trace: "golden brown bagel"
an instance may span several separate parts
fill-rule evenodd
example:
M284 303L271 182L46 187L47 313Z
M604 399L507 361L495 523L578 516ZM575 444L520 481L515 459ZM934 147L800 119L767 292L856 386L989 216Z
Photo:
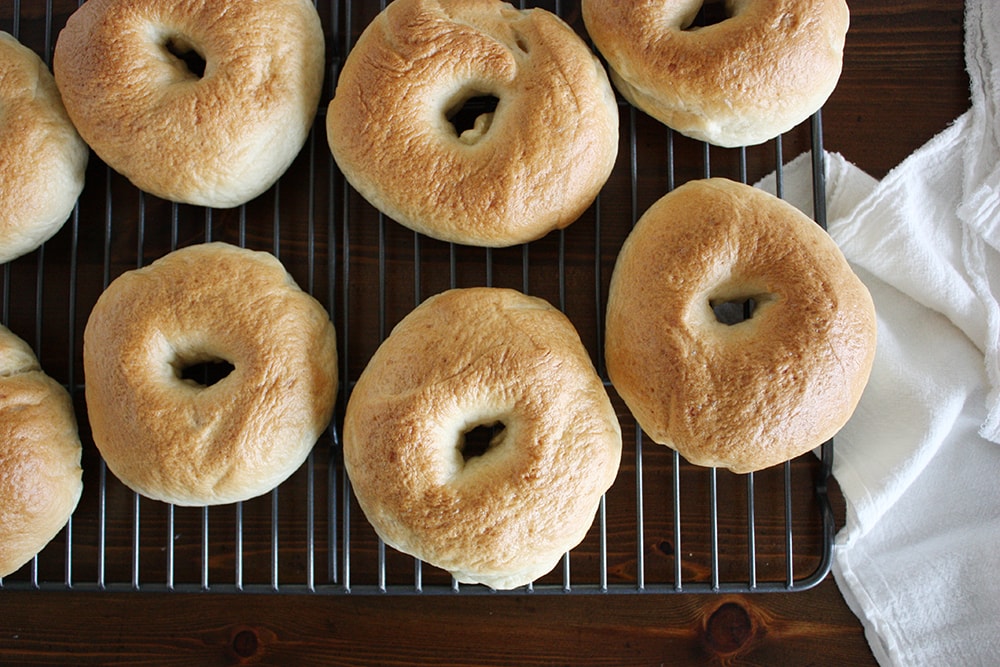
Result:
M345 464L360 505L379 536L389 545L448 571L460 582L484 584L496 589L509 589L528 583L552 569L563 554L582 540L592 524L601 497L616 477L621 455L621 429L607 394L571 322L545 301L498 287L450 290L427 300L400 322L376 352L356 384L347 407L344 429ZM481 456L462 452L467 434L478 426L503 425Z
M844 42L849 23L849 11L845 0L726 0L727 20L700 28L691 26L702 5L702 0L639 0L631 3L614 0L582 0L582 13L589 34L608 63L615 86L632 104L682 134L720 146L756 145L789 130L820 108L833 91L841 73Z
M540 9L520 11L498 0L396 0L368 26L346 59L327 117L328 140L335 160L349 182L374 206L403 225L435 238L469 245L504 246L530 241L573 223L593 201L611 172L618 148L618 113L613 91L602 66L579 36L557 16ZM460 136L448 117L477 95L498 98L495 112L480 115L474 126Z
M126 485L147 497L181 505L213 505L248 499L273 489L300 466L331 418L337 387L335 330L321 304L300 289L274 256L221 243L209 243L176 250L146 267L121 274L100 296L86 325L83 350L87 403L94 439L110 470ZM228 375L208 387L183 376L182 371L195 364L224 360L234 367Z
M0 31L0 262L5 262L32 251L54 235L68 219L82 190L89 151L67 116L51 73L38 56L7 33Z
M69 18L56 43L53 71L67 109L83 138L106 163L140 188L164 199L212 207L233 207L250 200L269 188L292 162L304 142L316 112L324 73L324 36L314 4L308 0L272 0L265 2L142 0L88 0ZM186 64L185 57L204 61L204 72Z
M58 534L75 510L82 492L81 448L74 411L68 392L58 383L44 373L30 347L5 327L0 326L0 577L7 576L25 564Z
M607 309L606 360L610 378L643 429L656 442L674 448L690 462L745 472L772 466L816 447L834 435L852 414L867 382L875 352L876 322L872 298L827 233L794 207L763 191L721 178L689 182L659 200L644 214L624 244L612 276ZM750 318L730 326L718 320L713 307L748 299L756 303Z

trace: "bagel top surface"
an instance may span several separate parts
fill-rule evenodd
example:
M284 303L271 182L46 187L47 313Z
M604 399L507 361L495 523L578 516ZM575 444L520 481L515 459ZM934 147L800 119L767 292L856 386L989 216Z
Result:
M94 438L111 471L129 487L151 498L180 505L226 504L269 492L299 467L331 419L337 390L337 360L335 330L323 306L297 285L274 255L217 242L189 246L165 255L148 266L121 274L108 286L93 308L84 333L84 360L86 401ZM212 384L185 375L186 369L214 362L228 362L231 372Z
M70 16L55 45L53 70L67 110L83 138L105 162L140 188L159 197L185 203L223 208L241 205L269 188L291 163L302 146L317 110L324 72L324 35L314 4L308 0L271 0L267 2L208 2L192 0L89 0Z
M543 9L519 10L499 0L396 0L367 27L345 61L327 116L328 141L335 159L350 183L374 206L398 222L424 234L447 241L480 246L508 246L533 240L575 221L593 201L610 174L618 151L618 112L614 93L603 67L581 38L557 16ZM475 97L496 98L496 111L481 114L473 127L461 133L448 118Z
M850 417L866 385L875 354L876 320L872 298L827 232L791 205L763 191L721 178L689 182L660 199L642 216L622 248L611 280L607 316L606 357L610 378L643 429L656 442L673 447L692 463L744 472L772 466L817 447L835 434ZM750 299L756 304L749 318L731 325L721 321L713 308Z
M691 26L702 5L702 0L638 0L630 3L611 0L582 0L582 10L587 30L601 54L606 58L616 87L634 105L682 134L720 146L756 145L789 130L820 108L834 90L842 69L843 50L849 23L849 10L845 0L726 0L727 20L701 27Z
M82 492L81 447L73 408L68 392L57 382L44 373L30 347L7 328L0 326L0 577L10 574L27 562L58 534L76 507Z
M0 262L8 261L33 250L59 230L70 215L83 186L89 151L67 116L51 73L36 53L5 32L0 32L0 182L3 186L0 202Z
M524 585L551 570L566 551L580 543L592 524L600 498L616 477L621 454L620 426L607 394L570 320L543 300L498 287L450 290L426 300L396 326L365 368L350 397L344 423L344 457L353 487L366 516L387 544L451 572L459 581L506 589ZM466 433L495 424L504 430L477 456L463 452Z

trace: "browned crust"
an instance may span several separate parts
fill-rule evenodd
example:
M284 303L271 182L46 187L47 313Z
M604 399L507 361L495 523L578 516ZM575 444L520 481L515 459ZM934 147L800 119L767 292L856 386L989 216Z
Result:
M3 186L0 202L0 262L5 262L32 251L59 231L69 217L82 190L89 151L67 116L51 73L38 56L7 33L0 32L0 182Z
M723 146L759 144L793 127L819 109L833 91L841 73L844 43L849 23L849 11L845 0L731 0L727 3L730 19L696 30L686 30L701 5L700 0L640 0L632 3L613 0L582 0L582 12L588 32L609 65L614 83L623 95L636 106L682 134Z
M578 35L555 15L541 9L519 11L497 0L396 0L368 26L346 59L327 117L328 140L334 157L347 179L368 201L401 224L439 239L472 245L505 246L533 240L575 221L593 201L613 168L618 146L618 114L614 94L603 68ZM475 93L495 95L500 100L490 128L473 144L462 143L444 116L458 101Z
M73 408L68 392L57 382L43 373L30 347L5 327L0 326L0 577L10 574L27 562L58 534L75 509L82 492L81 447Z
M723 179L690 182L662 198L644 214L622 248L611 282L607 315L606 360L612 382L651 439L675 449L693 463L744 472L768 467L817 447L839 430L854 410L866 384L875 354L876 322L872 298L827 233L794 207L760 190ZM716 321L709 300L756 296L761 303L750 319L731 327Z
M179 249L146 267L119 275L99 298L86 325L83 350L87 406L94 439L110 470L129 487L150 498L182 505L210 505L246 499L270 491L299 467L331 418L337 389L336 333L323 306L297 286L274 256L217 242ZM205 388L181 380L174 368L214 359L226 360L236 368L224 379Z
M316 112L324 74L324 37L315 6L308 0L273 0L269 2L205 2L162 0L90 0L70 16L55 45L53 71L69 114L84 139L105 162L145 191L167 199L206 206L233 207L262 193L287 169L304 142ZM191 44L207 63L203 79L197 79L165 46L172 39Z
M512 290L493 288L452 289L426 301L400 322L369 363L350 396L344 423L344 461L360 504L375 530L389 545L451 572L459 581L506 589L524 585L552 569L564 553L580 542L592 524L600 498L616 477L621 455L621 430L605 389L568 318L545 302ZM458 448L463 433L475 426L497 420L506 425L504 442L464 464Z

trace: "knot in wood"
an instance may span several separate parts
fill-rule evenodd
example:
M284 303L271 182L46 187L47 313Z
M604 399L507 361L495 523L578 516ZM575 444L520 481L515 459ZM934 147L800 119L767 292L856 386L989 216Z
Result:
M729 654L734 653L745 647L754 635L755 631L753 620L750 614L742 605L735 602L726 602L713 612L706 623L704 640L707 646L711 651L721 654Z
M232 641L232 649L236 655L242 658L249 658L257 653L259 646L259 641L255 632L248 629L244 629L235 634Z

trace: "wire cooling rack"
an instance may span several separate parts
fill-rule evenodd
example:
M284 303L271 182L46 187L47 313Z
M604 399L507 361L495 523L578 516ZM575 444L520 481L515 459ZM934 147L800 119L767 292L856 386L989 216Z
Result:
M826 490L833 456L833 442L780 466L747 475L691 466L675 453L647 441L608 382L603 360L603 309L615 256L628 231L649 204L687 179L719 175L749 183L775 170L780 196L784 156L812 150L814 194L824 192L821 115L763 146L724 150L680 137L621 101L621 140L618 164L596 203L571 227L519 248L490 250L450 245L412 233L374 211L341 178L326 147L323 117L343 56L384 3L334 2L318 5L327 38L328 80L316 124L304 149L287 174L268 193L235 210L215 210L172 204L142 193L92 155L85 190L67 226L41 249L0 268L2 321L34 347L46 372L66 386L76 404L84 449L84 493L76 512L61 533L27 565L0 581L0 590L27 590L434 594L477 594L490 589L458 584L446 573L388 548L377 539L354 500L341 458L339 436L344 407L356 377L392 325L423 299L448 287L481 285L513 287L553 302L573 320L609 390L622 423L625 446L619 478L603 499L589 535L553 572L511 594L632 593L799 591L817 584L828 574L835 526ZM300 470L270 494L237 504L210 508L182 508L148 500L127 489L107 470L91 440L83 397L82 334L91 306L108 283L124 271L147 264L177 247L217 239L275 253L299 283L328 309L338 331L341 388L335 420ZM0 2L0 25L50 62L55 37L78 3L50 0L45 3ZM577 3L528 3L560 14L584 36ZM824 196L814 196L816 222L825 224Z

